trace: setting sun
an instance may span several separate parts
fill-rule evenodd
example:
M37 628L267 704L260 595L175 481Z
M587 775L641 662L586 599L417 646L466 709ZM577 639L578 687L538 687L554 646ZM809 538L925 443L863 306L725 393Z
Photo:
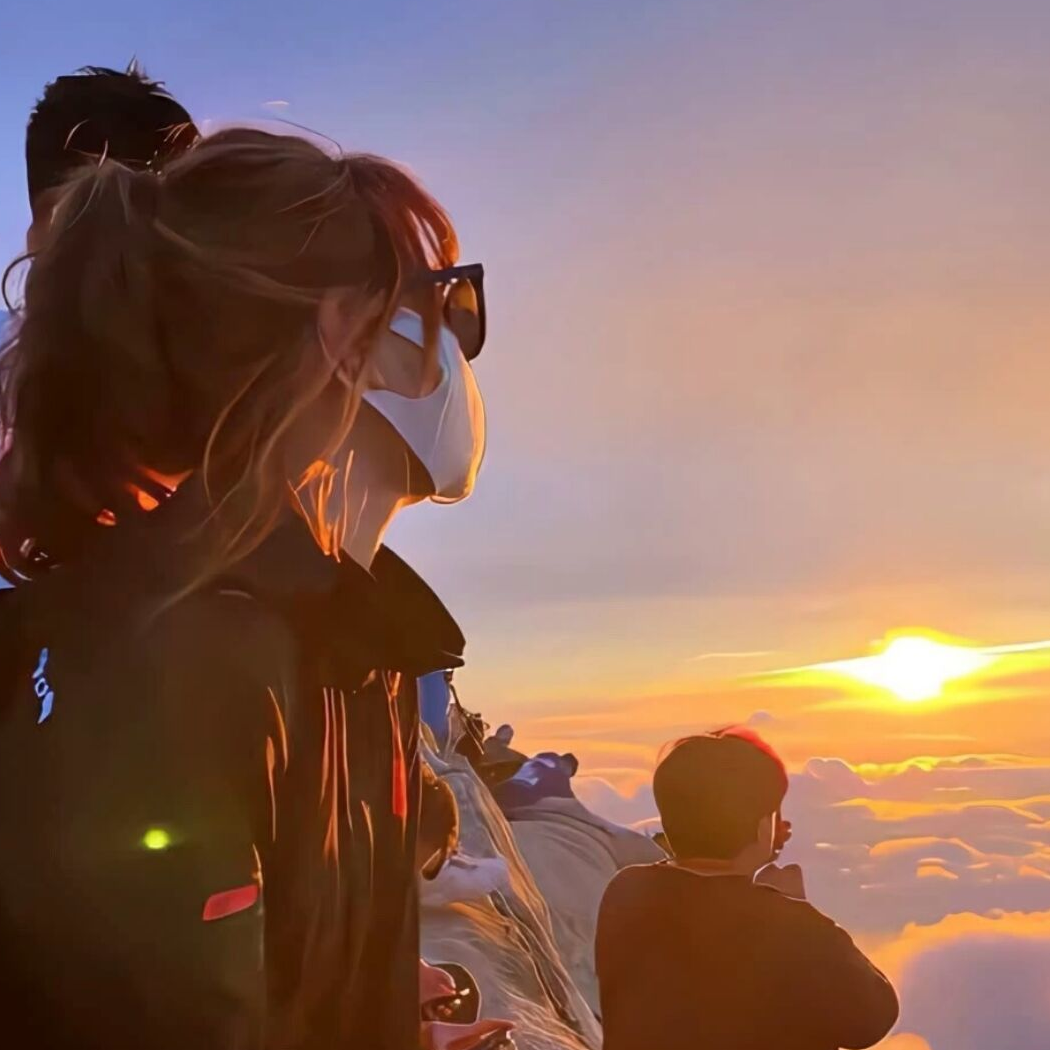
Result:
M904 702L918 702L938 698L947 683L985 669L995 662L996 657L984 651L917 635L903 635L892 638L881 652L871 656L812 665L813 670L842 674L861 682L887 690Z
M965 679L985 680L1007 673L1013 675L1028 674L1050 666L1050 640L987 646L966 642L925 628L891 631L866 655L773 670L748 677L770 680L780 685L814 687L829 685L828 678L844 678L887 694L895 701L914 704L948 698L945 687ZM835 705L883 701L885 697L865 697L854 689L829 703ZM949 698L958 703L962 698L956 693Z

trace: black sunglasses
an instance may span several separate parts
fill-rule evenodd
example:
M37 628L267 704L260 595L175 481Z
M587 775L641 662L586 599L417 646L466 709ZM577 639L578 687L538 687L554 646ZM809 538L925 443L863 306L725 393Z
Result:
M443 315L446 323L457 337L464 355L468 361L474 360L480 353L484 345L486 334L486 313L483 282L484 278L484 266L478 263L420 272L412 281L413 285L444 285Z

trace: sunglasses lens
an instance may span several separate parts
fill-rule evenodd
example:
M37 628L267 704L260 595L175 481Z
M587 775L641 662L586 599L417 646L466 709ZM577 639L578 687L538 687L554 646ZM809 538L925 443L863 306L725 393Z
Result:
M456 336L465 357L470 360L477 356L481 349L482 330L478 295L471 281L462 280L452 283L448 288L445 301L445 316L447 324Z
M446 304L449 308L465 310L477 315L478 309L478 302L476 292L472 282L465 280L454 281L449 287L446 297Z

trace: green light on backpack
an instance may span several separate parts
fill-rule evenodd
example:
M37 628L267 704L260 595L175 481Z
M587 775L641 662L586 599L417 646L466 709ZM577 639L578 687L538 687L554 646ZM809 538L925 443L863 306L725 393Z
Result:
M172 842L170 834L162 828L152 828L147 830L142 839L142 845L147 849L153 851L161 851L169 848Z

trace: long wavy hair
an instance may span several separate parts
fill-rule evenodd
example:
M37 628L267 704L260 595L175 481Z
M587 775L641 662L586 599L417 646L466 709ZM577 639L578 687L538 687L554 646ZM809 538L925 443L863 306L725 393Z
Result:
M85 164L64 187L46 242L30 262L23 303L0 352L0 426L10 445L0 464L0 548L6 575L31 576L37 567L72 558L97 526L138 512L150 478L201 473L219 529L213 571L245 555L265 537L298 485L287 468L297 422L322 401L337 404L319 459L343 442L356 413L370 348L397 304L403 277L422 267L451 265L459 255L455 232L445 211L408 173L383 158L358 154L332 155L300 137L239 128L203 140L157 172L134 170L102 157ZM351 337L338 351L325 346L318 327L321 302L333 289L342 294ZM329 535L324 499L312 505L314 535Z

